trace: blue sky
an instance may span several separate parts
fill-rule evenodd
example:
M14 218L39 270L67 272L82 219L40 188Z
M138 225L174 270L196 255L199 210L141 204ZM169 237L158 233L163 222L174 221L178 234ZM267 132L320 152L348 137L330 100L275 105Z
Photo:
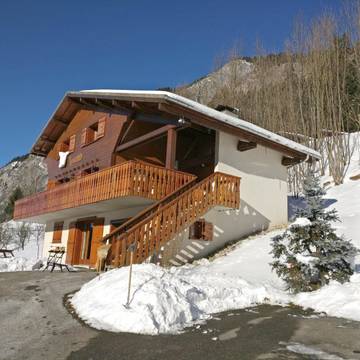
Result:
M1 2L0 15L0 91L1 119L0 166L15 156L27 153L47 120L66 91L97 88L148 89L184 84L206 74L213 69L215 58L224 54L236 43L240 43L242 55L253 55L255 40L260 39L266 50L273 52L280 51L283 43L291 31L294 18L302 14L303 19L310 19L320 13L322 8L339 8L341 0L221 0L144 1L108 0L65 0L59 1L37 0L8 0Z

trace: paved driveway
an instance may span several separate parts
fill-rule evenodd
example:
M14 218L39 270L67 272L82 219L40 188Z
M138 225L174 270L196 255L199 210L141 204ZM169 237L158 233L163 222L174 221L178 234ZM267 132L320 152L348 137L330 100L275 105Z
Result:
M345 359L360 359L360 323L326 317L312 318L305 312L297 308L285 308L270 306L260 306L252 309L232 311L220 314L205 324L192 328L177 336L145 336L130 334L119 334L97 331L81 324L70 315L63 305L63 298L65 294L80 288L83 283L93 278L94 274L89 272L65 273L18 272L20 273L0 273L0 359L22 359L47 360L76 359L99 360L122 359L142 360L181 359L299 359L330 358L325 353ZM299 353L305 351L318 352L316 357Z

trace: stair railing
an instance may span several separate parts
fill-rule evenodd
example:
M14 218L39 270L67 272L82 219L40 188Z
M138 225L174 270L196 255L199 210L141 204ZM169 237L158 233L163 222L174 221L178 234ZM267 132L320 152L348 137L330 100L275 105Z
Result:
M103 239L112 241L112 255L115 267L126 265L129 263L128 249L131 244L136 244L136 249L134 255L134 263L141 263L155 252L159 252L161 246L172 239L175 235L182 231L193 223L200 217L204 215L209 209L217 205L232 208L238 208L240 203L240 178L219 172L212 174L200 182L192 185L190 188L178 194L170 194L175 197L162 206L159 203L148 216L143 218L139 217L137 221L133 222L131 227L124 227L124 232L116 231Z

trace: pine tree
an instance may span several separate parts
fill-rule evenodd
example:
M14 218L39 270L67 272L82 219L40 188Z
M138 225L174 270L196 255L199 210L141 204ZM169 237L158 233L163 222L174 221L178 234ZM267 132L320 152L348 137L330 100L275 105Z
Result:
M350 242L341 237L337 236L332 226L333 222L340 221L336 210L326 211L324 207L324 198L325 192L321 185L318 177L311 175L304 180L303 190L306 204L305 209L298 210L296 214L297 220L282 234L272 238L272 253L275 259L271 264L273 269L288 284L288 289L294 292L315 290L335 279L341 283L348 281L353 272L351 265L351 260L358 251Z

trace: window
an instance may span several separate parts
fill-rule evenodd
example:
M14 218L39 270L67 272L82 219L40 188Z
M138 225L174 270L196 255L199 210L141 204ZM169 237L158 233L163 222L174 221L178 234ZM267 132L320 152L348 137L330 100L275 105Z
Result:
M206 222L205 219L199 219L199 220L192 224L189 229L189 239L194 240L202 240L209 241L213 240L213 224L209 222Z
M54 225L53 234L53 238L52 242L55 243L61 243L62 232L63 228L63 222L55 222Z
M74 134L60 144L59 151L60 152L72 152L75 150L76 140L76 135Z
M81 139L81 146L84 146L89 144L101 138L105 135L105 131L106 117L102 118L97 122L89 127L82 130Z

